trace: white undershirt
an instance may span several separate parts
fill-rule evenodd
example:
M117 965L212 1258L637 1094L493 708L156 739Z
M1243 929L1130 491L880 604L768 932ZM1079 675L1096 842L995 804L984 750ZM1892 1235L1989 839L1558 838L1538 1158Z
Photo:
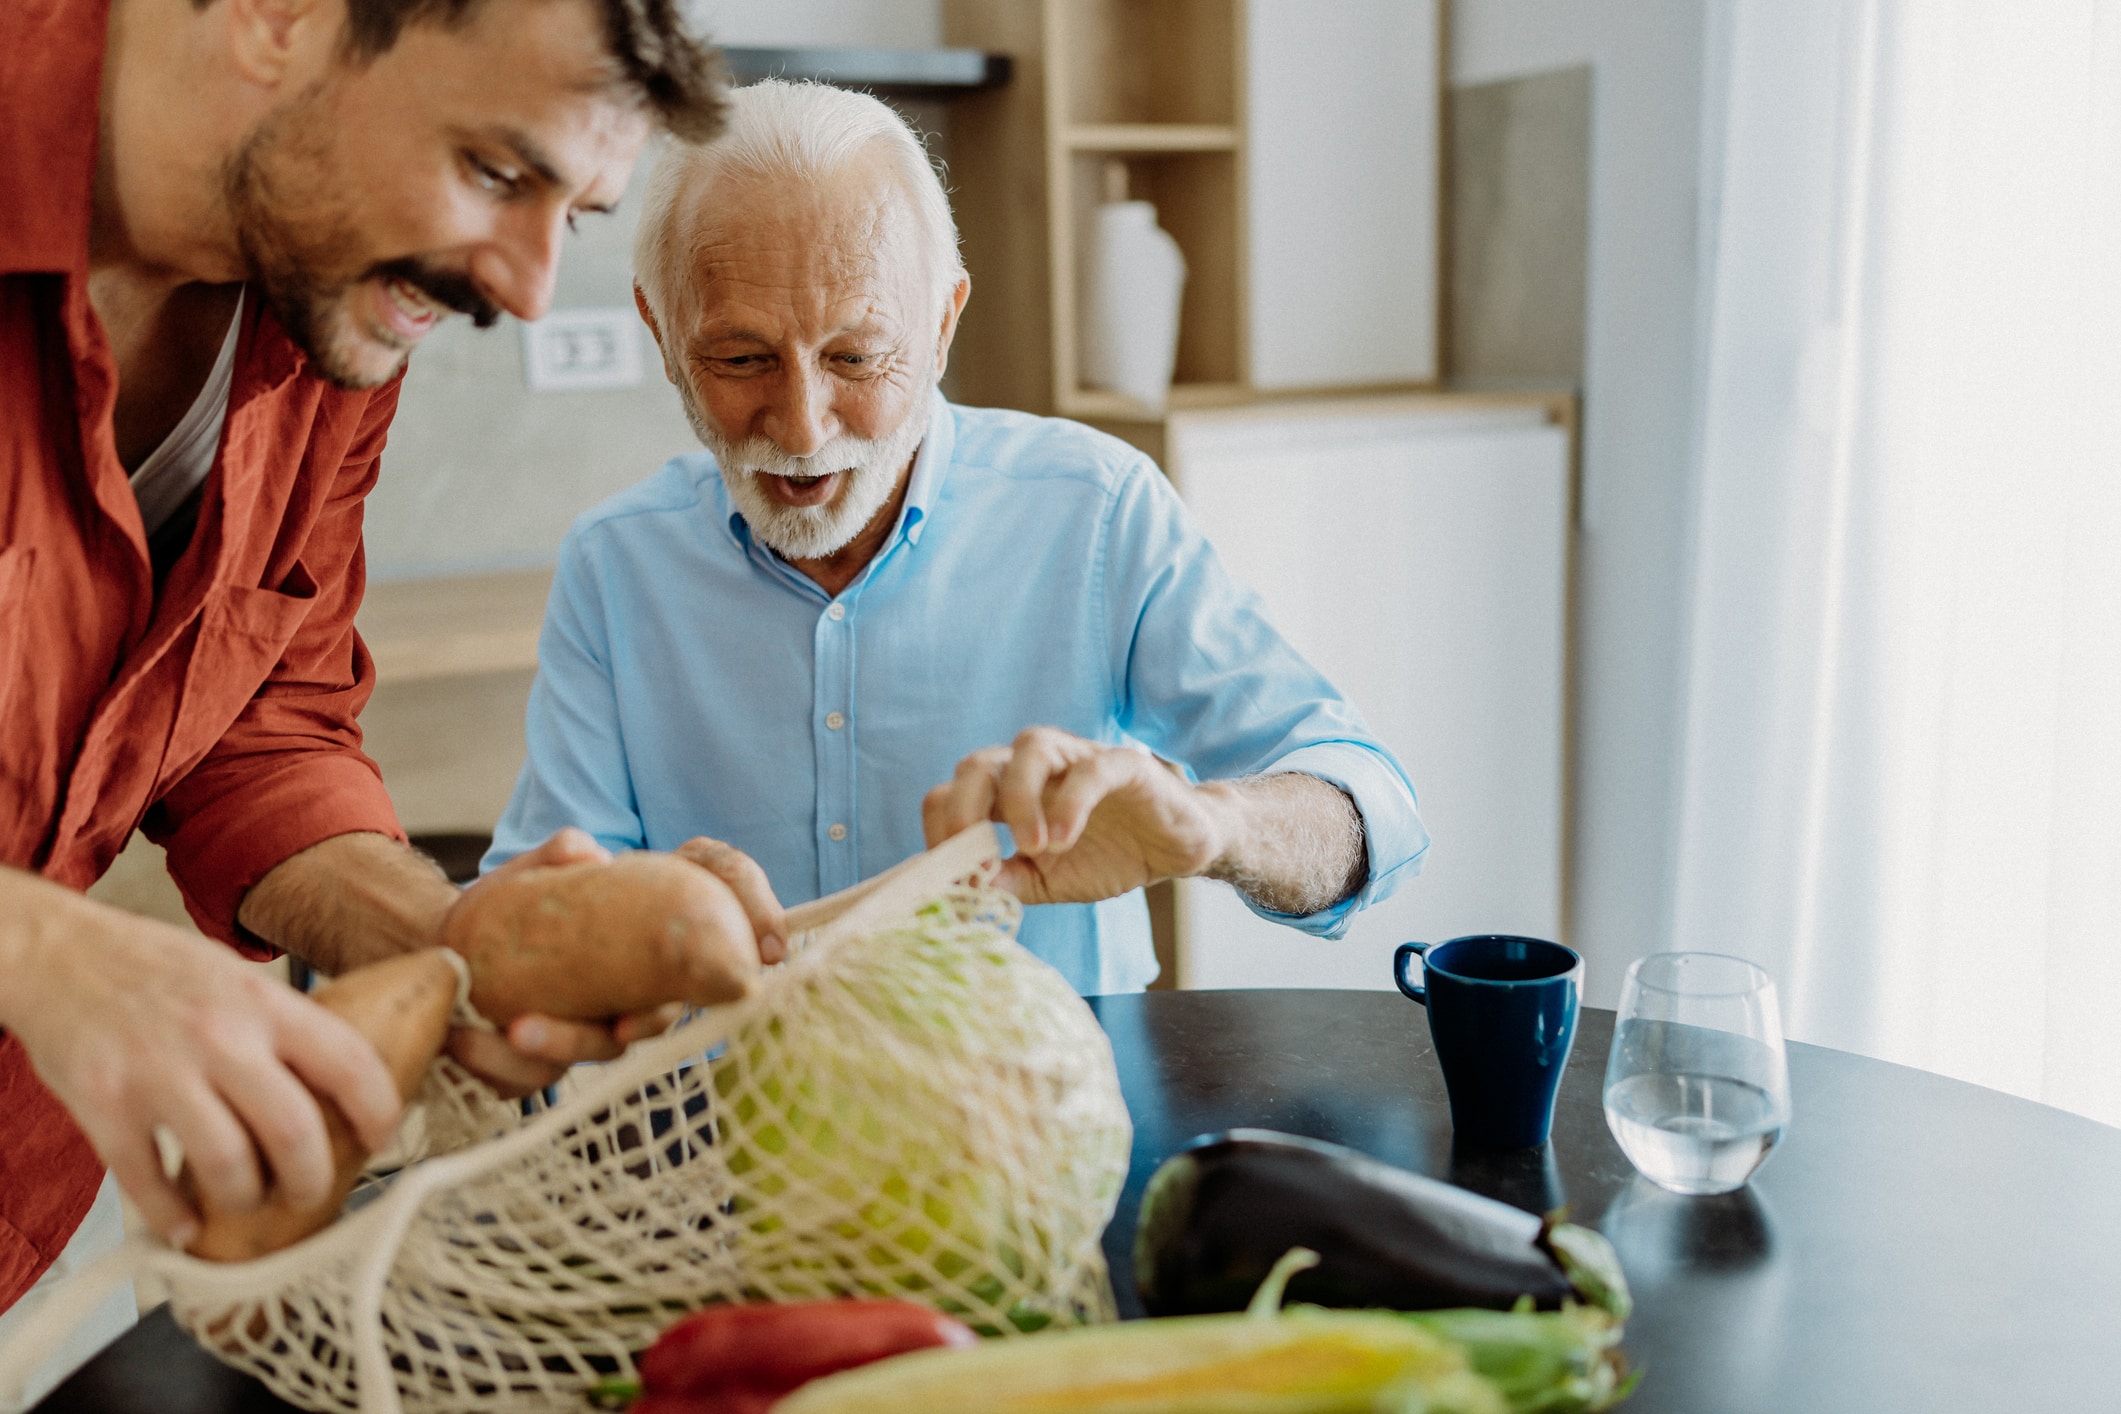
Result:
M190 408L164 440L130 476L147 535L151 538L203 483L211 471L226 416L245 291L239 293L238 306L209 375Z

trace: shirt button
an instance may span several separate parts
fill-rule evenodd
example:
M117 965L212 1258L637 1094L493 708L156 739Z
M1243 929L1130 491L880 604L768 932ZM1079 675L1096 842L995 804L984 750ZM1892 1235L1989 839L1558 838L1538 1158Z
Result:
M829 730L837 731L843 728L846 719L843 714L837 711L829 712L825 720L825 724Z
M846 613L845 604L838 602L832 602L826 610L827 617L835 621L844 620Z
M828 830L828 837L835 842L843 841L848 833L846 825L839 823L833 823Z

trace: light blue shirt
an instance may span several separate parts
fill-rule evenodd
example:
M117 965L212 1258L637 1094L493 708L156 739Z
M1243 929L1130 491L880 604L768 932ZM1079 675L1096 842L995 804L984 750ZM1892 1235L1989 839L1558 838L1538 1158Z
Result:
M1347 901L1310 917L1269 916L1315 935L1339 936L1354 913L1417 874L1428 843L1408 778L1349 703L1270 626L1256 595L1230 577L1157 467L1130 446L1074 422L950 405L938 396L895 531L865 571L835 599L752 538L707 452L683 456L577 519L560 551L527 718L528 756L484 867L491 868L572 824L614 849L669 849L698 834L729 841L760 862L782 902L793 905L852 885L923 849L921 799L969 753L1043 723L1104 743L1143 745L1204 780L1276 770L1307 772L1347 790L1363 816L1369 867L1366 885ZM1146 907L1139 892L1101 903L1028 908L1021 940L1085 993L1140 990L1157 975Z

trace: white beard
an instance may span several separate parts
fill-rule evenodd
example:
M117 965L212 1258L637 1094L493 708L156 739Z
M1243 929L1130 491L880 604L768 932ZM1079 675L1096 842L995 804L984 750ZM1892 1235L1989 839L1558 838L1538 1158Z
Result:
M924 389L900 427L877 439L840 435L806 458L790 455L762 436L734 444L715 430L695 404L690 389L680 386L681 398L696 435L715 458L731 499L758 540L786 560L807 560L827 557L849 544L889 502L897 487L898 477L924 440L930 418L932 389ZM810 476L837 472L844 478L831 502L814 507L791 507L771 499L757 482L760 475Z

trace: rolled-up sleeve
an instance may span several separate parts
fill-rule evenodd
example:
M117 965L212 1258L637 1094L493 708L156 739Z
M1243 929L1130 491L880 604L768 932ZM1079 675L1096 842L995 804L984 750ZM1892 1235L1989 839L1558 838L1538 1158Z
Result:
M1349 794L1362 818L1368 867L1363 887L1330 909L1302 916L1280 914L1245 900L1260 915L1319 936L1341 937L1358 911L1389 896L1419 872L1429 844L1412 785L1399 761L1370 731L1358 710L1271 625L1257 594L1231 577L1170 486L1153 466L1143 461L1122 477L1113 501L1103 586L1117 654L1112 668L1118 719L1132 737L1187 769L1195 779L1227 779L1273 772L1299 772L1325 780Z
M258 956L271 954L236 927L236 913L247 890L291 856L338 834L369 832L405 838L376 764L363 752L357 718L376 685L375 663L353 626L366 580L362 536L363 501L375 481L397 394L396 384L372 394L334 480L285 582L275 587L235 590L208 610L187 696L205 689L199 676L241 670L234 661L217 664L210 637L233 657L261 639L280 637L279 624L299 618L266 676L200 761L162 795L144 822L145 833L167 848L169 870L201 930Z
M605 637L605 618L585 532L578 526L563 544L539 642L539 664L526 715L526 758L482 869L491 869L536 845L564 826L581 827L612 851L645 848L645 832L636 803L620 725L621 717Z

